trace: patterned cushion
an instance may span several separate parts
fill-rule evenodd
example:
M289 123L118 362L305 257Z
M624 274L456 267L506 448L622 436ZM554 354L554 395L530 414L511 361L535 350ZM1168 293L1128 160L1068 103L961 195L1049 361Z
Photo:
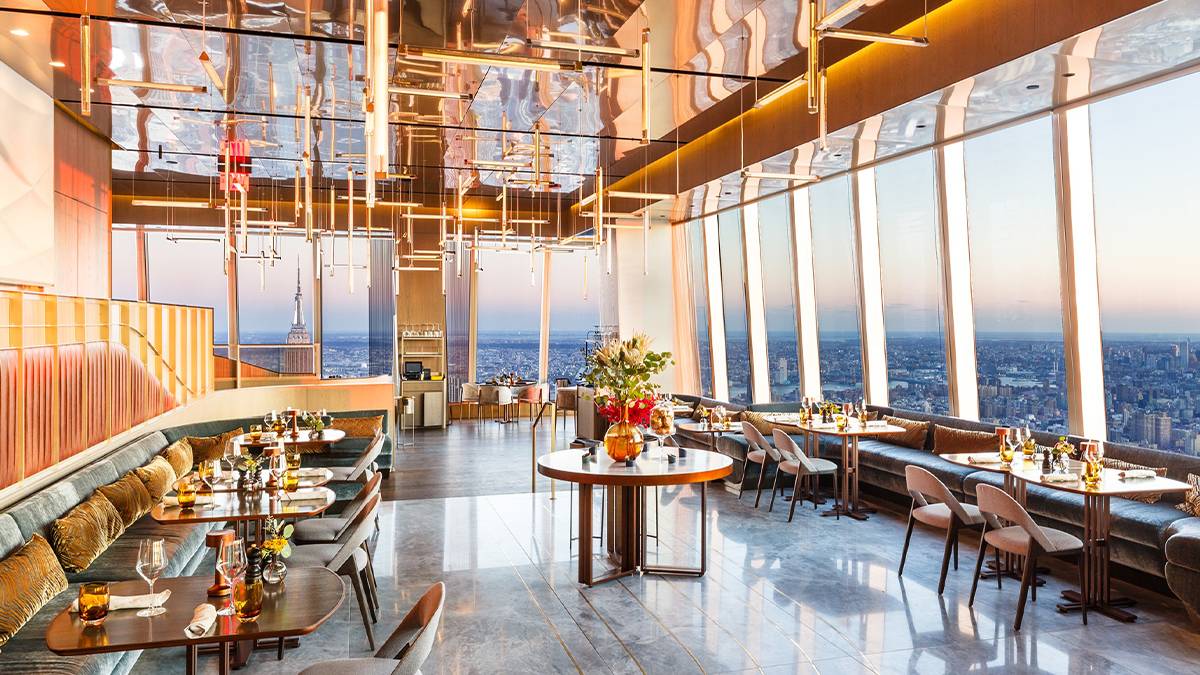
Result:
M127 527L144 515L152 508L154 504L148 491L140 479L134 474L130 473L118 481L98 488L97 492L104 496L116 509L121 516L124 527Z
M57 595L67 589L67 579L49 543L39 535L35 534L22 547L0 562L0 645L6 644L21 627L27 622L48 602Z
M214 436L204 437L188 436L183 439L191 448L193 464L197 464L207 460L222 458L225 447L231 439L244 433L243 427L239 427L230 431Z
M1150 467L1113 458L1105 457L1101 461L1105 468L1120 470L1153 470L1158 477L1165 477L1167 473L1167 467ZM1153 504L1159 501L1162 497L1162 493L1148 493L1146 494L1128 495L1127 498L1142 502L1149 504Z
M184 476L190 472L195 462L192 449L186 437L176 441L170 445L160 453L170 464L176 477L180 477Z
M904 428L908 432L901 434L890 434L880 439L893 444L916 449L925 449L930 423L889 416L884 416L883 420L892 425Z
M120 513L102 494L95 494L54 522L51 529L51 542L64 570L70 572L82 572L125 530Z
M740 413L740 421L748 422L758 430L762 434L769 439L772 434L775 425L769 421L759 413L748 410Z
M331 428L344 431L348 437L360 437L371 438L382 431L383 415L367 417L335 417L332 422Z
M177 477L171 464L163 456L156 456L144 466L134 470L133 474L141 480L153 503L158 503L171 488Z
M994 451L998 448L999 438L997 434L979 431L973 431L942 426L934 424L934 454L965 453Z
M1187 482L1191 488L1186 494L1183 502L1176 505L1176 508L1192 516L1200 516L1200 476L1189 473L1187 477Z

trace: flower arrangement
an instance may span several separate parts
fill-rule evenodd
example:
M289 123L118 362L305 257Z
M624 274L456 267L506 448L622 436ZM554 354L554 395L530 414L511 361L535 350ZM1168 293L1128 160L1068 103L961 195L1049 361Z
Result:
M670 352L657 352L650 349L650 339L645 334L636 334L628 340L613 339L588 356L586 379L595 387L597 405L600 413L611 423L604 440L606 453L615 461L631 463L641 453L642 435L637 426L648 426L658 387L652 380L653 376L662 372L672 361Z
M1068 457L1075 455L1076 449L1074 445L1069 442L1065 436L1060 436L1053 449L1060 461Z
M651 413L655 404L655 398L641 398L628 403L628 421L636 426L645 427L650 424ZM623 418L624 412L621 406L614 400L609 400L598 408L599 412L604 419L610 423L620 422Z
M292 524L285 524L281 521L269 516L264 523L264 536L263 549L273 555L277 555L287 558L292 551L289 539L294 529Z

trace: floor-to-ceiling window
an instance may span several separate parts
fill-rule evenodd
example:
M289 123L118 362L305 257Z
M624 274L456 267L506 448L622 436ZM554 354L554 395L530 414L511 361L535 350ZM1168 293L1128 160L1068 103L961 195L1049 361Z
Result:
M795 269L791 231L790 203L787 194L761 201L758 206L758 214L768 359L769 363L768 374L772 401L797 401L800 397L800 384L796 313L795 308Z
M238 273L238 324L241 362L265 369L266 373L257 373L243 369L243 376L290 374L314 374L312 311L313 281L312 244L302 236L276 236L273 241L268 237L252 235L249 250L266 255L251 255L239 258ZM338 258L331 274L329 269L325 274L325 283L345 283L349 270L346 258ZM215 282L224 289L224 276ZM354 260L354 266L365 265L362 260ZM335 263L327 258L326 265Z
M329 237L324 242L325 267L322 288L321 376L325 378L361 377L391 374L395 319L392 304L392 262L393 240L389 238L374 238L370 240L358 235L350 242L344 237Z
M477 280L477 378L482 382L499 375L515 373L522 378L536 380L539 373L541 291L543 264L541 253L531 256L526 252L518 253L482 250L477 252L479 268Z
M817 307L819 352L822 392L826 398L843 401L861 399L863 390L862 354L859 328L857 291L853 263L851 197L848 177L843 176L818 183L809 188L813 249L813 265Z
M137 232L133 230L126 230L116 229L115 225L111 235L111 297L115 299L128 300L138 300Z
M1200 153L1200 136L1194 132L1196 107L1200 104L1200 75L1193 74L1092 104L1090 110L1094 196L1108 438L1189 454L1200 454L1200 363L1196 362L1200 338L1200 265L1196 265L1200 239L1195 217L1200 211L1200 169L1194 160Z
M1067 405L1063 344L1051 118L1044 118L974 138L964 142L968 216L980 416L981 421L1006 425L1024 424L1060 434L1067 431Z
M549 325L548 380L552 386L557 379L565 379L574 384L580 382L586 365L586 350L588 335L599 329L600 321L599 289L596 279L598 268L596 257L592 251L556 251L551 253L549 283Z
M711 397L713 393L712 350L710 332L709 309L705 256L704 225L702 219L687 223L689 284L695 323L698 366L699 374L700 394Z
M941 413L949 412L943 325L941 311L941 276L937 233L938 223L933 156L929 151L880 165L875 171L882 286L883 290L890 406L901 409Z
M725 334L729 398L731 402L746 404L751 402L750 379L750 357L745 274L744 241L740 210L735 209L718 214L718 232L721 268L721 280Z
M224 273L224 262L220 237L179 235L156 232L146 233L147 281L149 301L154 302L209 307L213 309L214 345L228 345L228 311L227 278Z

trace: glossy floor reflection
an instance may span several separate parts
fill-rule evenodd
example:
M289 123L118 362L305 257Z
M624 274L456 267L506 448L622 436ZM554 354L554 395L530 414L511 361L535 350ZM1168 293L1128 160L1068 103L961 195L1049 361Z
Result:
M1002 590L982 582L974 609L966 608L976 544L964 535L959 571L951 570L944 597L935 594L943 538L933 531L915 531L904 580L896 578L903 530L901 514L884 512L865 522L823 518L806 503L790 524L777 502L774 514L752 508L753 499L711 489L709 573L703 578L635 576L587 590L575 583L577 544L570 541L573 505L562 483L553 500L548 492L389 501L384 505L375 558L384 613L375 631L382 640L429 584L440 579L447 583L447 603L437 646L423 673L632 673L755 672L778 673L942 673L997 672L1096 673L1200 672L1200 638L1175 600L1118 585L1138 600L1139 622L1126 626L1094 613L1085 628L1078 615L1056 613L1053 601L1073 576L1074 568L1057 568L1028 611L1020 634L1011 631L1019 584L1007 580ZM370 653L352 600L329 623L278 662L269 650L255 655L252 672L291 673L316 660ZM650 541L651 552L663 560L695 564L699 494L691 487L659 492L658 542ZM134 672L150 673L182 668L182 653L167 650L143 656ZM216 664L207 658L201 667L212 671Z

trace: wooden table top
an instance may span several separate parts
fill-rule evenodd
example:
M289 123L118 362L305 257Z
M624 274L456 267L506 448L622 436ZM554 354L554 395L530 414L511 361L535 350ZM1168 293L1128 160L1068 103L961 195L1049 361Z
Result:
M336 499L335 493L329 487L305 488L318 491L323 495L321 500L287 501L279 497L276 491L263 490L253 496L240 492L215 492L212 496L212 503L190 509L183 509L177 506L167 506L160 501L150 512L151 517L159 523L176 524L260 520L270 516L285 518L297 518L314 516L326 510Z
M728 426L716 427L699 422L694 421L690 422L676 422L676 428L689 432L719 434L730 433L741 433L740 423L735 422L731 422Z
M1002 464L998 452L975 452L973 453L944 453L937 456L952 463L978 469L982 471L989 471L999 473L1010 473L1012 467ZM1011 466L1016 466L1020 469L1029 471L1040 470L1040 459L1036 460L1027 459L1018 451Z
M1121 496L1160 493L1185 492L1191 488L1187 483L1163 477L1122 480L1120 470L1107 468L1103 470L1100 482L1094 487L1085 486L1082 479L1064 482L1043 480L1040 454L1030 460L1019 454L1008 467L1000 462L999 453L959 453L943 454L938 456L953 463L986 471L1009 474L1025 482L1063 491L1082 494ZM1082 474L1082 462L1070 460L1070 473Z
M311 633L332 616L342 603L345 592L343 583L337 574L324 568L291 568L283 585L265 585L263 610L254 622L240 623L234 616L220 616L207 636L191 639L183 631L191 621L196 606L206 602L219 609L225 602L225 598L207 598L207 590L213 579L212 574L187 577L161 578L156 582L155 592L171 589L171 595L164 605L167 611L155 617L138 617L134 609L111 612L101 625L93 627L84 626L77 614L70 613L68 607L55 617L47 628L46 643L51 651L64 655L75 655L204 644L265 638L298 636ZM147 593L147 585L141 581L123 581L110 583L110 593L114 595L134 595Z
M839 437L855 437L906 433L908 429L880 421L869 421L866 427L860 426L856 418L849 418L845 429L839 430L834 422L826 423L815 423L801 424L797 421L793 426L801 431Z
M339 429L322 429L315 438L311 435L310 430L301 429L299 438L292 439L287 430L280 435L273 432L264 432L258 441L251 441L249 433L241 434L231 439L234 444L249 447L265 447L281 442L285 445L331 445L341 441L346 438L346 432Z
M641 454L631 467L622 462L613 462L599 447L595 461L584 462L582 458L588 452L581 450L563 450L542 455L537 461L539 473L552 478L584 484L644 486L698 483L723 478L732 472L732 459L722 454L698 449L687 448L687 454L673 463L667 462L667 451L677 451L673 448L655 448Z
M333 475L332 471L323 467L302 467L298 487L303 488L322 487L332 481ZM213 492L234 492L238 491L236 479L220 480L212 486ZM264 485L269 477L269 470L264 469L259 472ZM194 482L200 483L200 480L194 472L190 477Z

